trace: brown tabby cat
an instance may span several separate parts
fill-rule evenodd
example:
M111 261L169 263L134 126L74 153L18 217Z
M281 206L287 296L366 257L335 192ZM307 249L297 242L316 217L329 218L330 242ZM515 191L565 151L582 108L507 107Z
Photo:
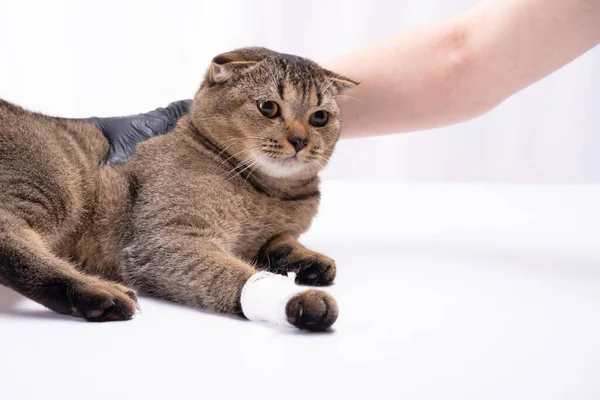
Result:
M336 275L335 261L301 246L296 238L308 229L317 209L319 194L317 172L327 163L341 131L336 95L357 83L322 68L309 60L260 48L246 48L215 56L188 114L182 117L174 131L139 144L136 153L124 164L99 166L110 146L100 131L92 125L36 114L0 100L0 283L55 311L95 321L127 320L133 317L137 306L137 292L217 312L241 314L240 293L248 278L262 268L279 273L296 272L298 284L328 285ZM338 312L334 299L324 291L310 290L296 295L286 304L287 321L302 329L325 330L335 322Z

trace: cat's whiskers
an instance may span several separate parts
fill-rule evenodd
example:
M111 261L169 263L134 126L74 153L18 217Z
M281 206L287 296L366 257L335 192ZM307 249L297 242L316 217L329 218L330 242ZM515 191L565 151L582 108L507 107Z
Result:
M227 178L231 173L235 172L239 169L237 168L246 167L240 171L236 174L232 175L234 176L239 174L246 170L249 166L253 166L255 161L260 157L257 156L264 156L266 152L264 148L263 151L259 153L254 152L242 160L234 167L225 174L224 177ZM265 157L261 157L260 160L266 159L265 158ZM252 164L248 164L249 161Z
M324 93L333 85L334 81L335 80L329 80L329 82L328 82L324 85L323 86L320 90L321 93Z
M327 80L321 84L318 89L318 92L323 93L323 88L328 85L330 81L327 81Z
M330 159L318 153L315 153L316 155L320 157L324 160L325 160L326 163L330 162Z
M255 165L248 174L245 179L245 181L246 183L251 174L257 170L260 165L260 161L261 163L266 157L267 156L263 155L257 159L255 163Z
M233 167L227 170L228 171L224 173L221 175L225 178L231 174L233 172L237 171L237 169L245 165L244 162L251 159L252 157L252 155L250 155L243 159L238 161Z
M314 152L317 154L323 155L330 161L332 160L333 152L332 150L328 149L319 149ZM335 154L341 154L347 157L351 157L350 156L337 150L336 150Z
M266 137L252 136L245 136L247 137L238 138L234 138L225 140L219 143L222 144L232 141L235 141L249 139L260 139L267 140L271 139Z
M264 152L264 153L269 154L273 156L273 159L276 156L283 155L284 153L280 151L274 151L269 149L265 149Z
M361 100L355 97L350 96L346 95L337 95L335 96L334 97L334 98L341 97L343 97L355 100L362 104L364 104L365 103Z
M216 170L218 169L224 164L231 159L237 156L238 155L251 150L262 147L262 145L259 145L257 146L246 148L232 155L220 163L215 169Z
M252 156L253 160L240 171L235 174L228 179L227 181L229 181L233 179L237 176L242 174L242 173L250 168L263 159L260 158L253 154ZM248 174L247 178L249 176Z
M253 137L236 138L225 140L224 141L220 143L222 145L229 142L234 141L218 153L218 157L219 157L227 150L236 143L243 140L248 139L261 139L265 141L269 140L269 138L260 137L252 136Z
M308 165L309 165L309 172L316 175L320 170L321 169L320 165L322 165L315 159L312 160L311 159ZM314 167L314 172L313 170Z
M247 162L251 162L255 156L253 153L248 156L242 160L238 162L238 164L230 170L225 174L224 173L224 178L226 178L232 173L236 172L239 168L247 166Z

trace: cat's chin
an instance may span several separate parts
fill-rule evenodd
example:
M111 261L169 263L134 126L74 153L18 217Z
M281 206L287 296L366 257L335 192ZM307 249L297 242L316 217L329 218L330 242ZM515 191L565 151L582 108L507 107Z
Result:
M308 178L314 175L315 173L314 169L311 170L307 164L294 157L290 157L285 159L263 159L259 161L260 167L263 173L273 178L293 178L297 179Z

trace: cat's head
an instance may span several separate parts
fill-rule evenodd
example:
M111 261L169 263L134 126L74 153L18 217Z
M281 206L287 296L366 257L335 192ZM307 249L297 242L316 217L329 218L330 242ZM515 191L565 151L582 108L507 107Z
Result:
M218 147L239 163L273 177L306 178L314 175L327 164L340 134L340 113L336 99L344 90L356 86L356 82L323 68L307 59L275 52L262 48L253 47L240 49L214 57L192 105L191 116L194 124L202 129Z

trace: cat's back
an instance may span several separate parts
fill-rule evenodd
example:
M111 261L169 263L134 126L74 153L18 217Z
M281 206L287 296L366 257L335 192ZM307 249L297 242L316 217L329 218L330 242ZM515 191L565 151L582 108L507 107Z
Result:
M0 151L4 160L18 158L25 155L34 157L34 162L39 158L43 158L45 162L52 162L51 157L44 157L45 154L53 153L53 157L62 156L67 158L71 157L75 161L84 156L90 161L100 161L108 150L108 143L100 130L90 124L86 124L53 117L29 111L23 108L0 99Z
M65 231L71 231L94 198L99 164L108 149L108 144L100 131L91 125L82 124L31 112L0 99L0 207L5 211L23 218L44 231L50 231L61 225L65 225Z
M0 163L6 164L18 160L23 154L38 153L42 149L41 136L42 127L36 115L3 100L0 100Z

